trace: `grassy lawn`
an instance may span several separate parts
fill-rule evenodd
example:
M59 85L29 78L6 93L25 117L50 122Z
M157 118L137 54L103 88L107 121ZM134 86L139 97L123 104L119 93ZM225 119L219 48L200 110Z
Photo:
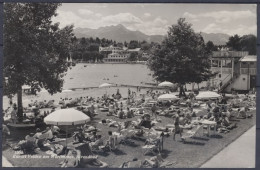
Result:
M221 133L213 137L208 137L201 135L201 138L191 139L187 139L187 143L182 143L178 134L176 137L176 141L172 140L173 135L171 133L170 137L166 137L164 141L164 151L161 153L165 160L175 163L170 167L181 168L194 168L199 167L213 156L219 152L229 144L236 139L254 125L256 120L255 115L256 111L254 110L250 112L252 112L254 116L250 119L241 119L236 122L238 127L225 134ZM138 140L132 140L135 142L135 146L123 145L119 145L119 149L114 152L108 152L104 154L98 154L100 160L105 162L111 167L119 167L123 162L131 160L136 157L140 160L144 160L145 158L149 158L152 156L143 156L144 151L141 146L144 146L144 141ZM58 167L60 162L65 159L61 159L45 158L47 159L31 158L24 159L18 158L13 158L14 152L11 148L7 148L3 150L3 154L14 166L19 167ZM101 130L101 131L97 133L102 135L104 139L108 138L107 131L117 131L117 128L111 127L106 126L99 123L102 119L108 118L113 119L117 121L126 121L127 119L120 120L114 117L107 117L105 112L101 112L94 119L91 123ZM27 130L20 130L12 131L12 135L10 139L9 138L10 143L14 144L18 141L24 138L27 133L28 135L31 131L35 131L35 129L29 129ZM169 123L173 123L173 119L161 116L162 122L157 124L159 126L163 126ZM38 151L37 155L48 155L43 151ZM70 142L73 139L69 139ZM137 119L138 117L132 118Z

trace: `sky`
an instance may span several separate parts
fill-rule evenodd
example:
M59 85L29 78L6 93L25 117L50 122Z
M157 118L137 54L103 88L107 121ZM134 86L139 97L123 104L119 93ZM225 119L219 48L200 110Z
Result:
M68 25L73 24L75 28L90 28L95 29L101 27L121 24L131 30L137 30L149 35L165 35L170 25L176 24L179 18L186 18L186 21L192 24L192 28L197 32L214 33L224 33L230 35L238 34L239 35L252 34L256 35L257 28L256 19L256 4L174 4L160 3L156 4L134 3L131 4L127 3L121 3L117 4L113 3L65 3L57 9L57 14L59 15L51 19L55 22L59 22L61 27Z

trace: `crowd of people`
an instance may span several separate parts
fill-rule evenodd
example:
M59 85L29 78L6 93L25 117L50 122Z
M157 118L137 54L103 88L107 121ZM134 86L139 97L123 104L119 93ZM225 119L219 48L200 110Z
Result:
M27 107L31 108L34 107L38 111L34 115L36 118L39 114L43 118L57 109L73 107L83 112L91 118L105 111L105 116L100 123L102 128L111 127L118 127L115 131L109 130L106 135L101 135L96 126L86 124L75 130L72 136L73 141L72 144L84 144L84 148L89 154L89 158L91 163L100 167L104 167L108 165L97 158L93 156L96 152L114 152L118 147L118 145L129 143L131 144L135 138L144 139L144 145L142 148L146 149L154 155L151 159L143 160L137 164L141 167L147 166L154 167L163 167L162 164L166 161L162 159L161 154L163 152L164 138L173 134L173 140L175 140L176 135L180 135L181 139L186 129L193 129L196 125L201 124L204 119L216 123L211 127L212 131L216 127L217 133L227 133L238 126L233 120L236 119L245 119L250 118L254 115L248 111L255 106L255 96L243 95L234 95L228 99L225 94L221 94L220 98L212 100L202 101L196 100L196 95L191 92L185 97L181 98L176 101L158 101L157 97L166 92L149 90L144 94L140 94L139 91L136 92L129 90L126 98L123 98L118 89L111 97L107 95L95 98L86 96L74 99L70 98L61 98L58 102L58 106L54 104L54 101L50 102L43 101L53 108L49 111L44 110L43 113L40 113L41 108L44 108L42 102L34 102ZM52 144L52 142L57 140L62 130L57 126L51 126L42 131L38 127L35 132L28 135L13 148L25 151L29 148L42 148L48 146L46 143L50 144L50 150L56 154L67 154L78 155L80 151L74 148L67 149L64 145ZM68 160L64 161L61 166L64 167L75 167L79 165L75 157L72 163ZM11 119L12 123L16 123L17 115L17 108L15 104L11 113ZM121 167L135 167L138 159L135 159L131 161L123 163ZM167 126L161 122L161 116L169 117L173 123ZM8 135L8 131L4 134Z

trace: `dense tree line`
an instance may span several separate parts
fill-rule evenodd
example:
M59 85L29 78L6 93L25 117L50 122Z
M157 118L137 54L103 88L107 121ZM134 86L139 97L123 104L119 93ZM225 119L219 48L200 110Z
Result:
M248 51L249 53L249 55L256 55L256 36L251 34L247 35L240 36L236 34L236 35L230 37L228 43L227 41L226 46L230 48L230 50L241 51Z

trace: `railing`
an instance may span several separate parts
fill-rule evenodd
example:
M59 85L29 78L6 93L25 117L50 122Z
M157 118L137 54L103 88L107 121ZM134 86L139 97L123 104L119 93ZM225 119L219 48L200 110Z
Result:
M231 74L232 72L232 68L228 68L222 67L222 73L225 74ZM214 72L221 72L221 68L219 67L211 67L211 71Z
M249 54L248 53L247 51L213 51L212 56L213 57L243 57Z
M256 75L256 70L257 72L256 68L240 68L240 74L248 74L248 70L249 72L249 74L252 75Z
M232 75L231 74L227 75L221 82L224 84L220 87L219 92L222 92L231 82L232 84Z

